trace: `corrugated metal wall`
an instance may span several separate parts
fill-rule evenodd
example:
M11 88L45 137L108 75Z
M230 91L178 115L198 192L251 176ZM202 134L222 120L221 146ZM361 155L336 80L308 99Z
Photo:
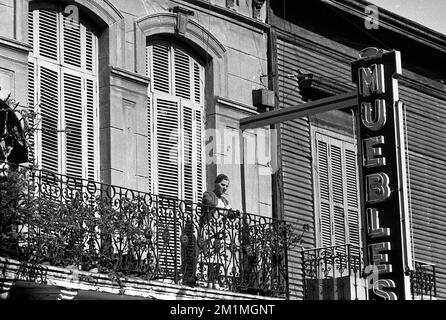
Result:
M418 260L436 265L437 293L438 298L446 298L446 197L445 192L446 170L446 99L440 99L400 84L400 100L405 102L408 151L407 155L409 176L409 203L412 219L414 258Z
M403 79L400 83L400 98L406 105L406 121L408 148L409 197L412 220L414 259L436 265L437 289L437 298L446 298L446 199L445 192L446 170L446 97L442 99L404 85ZM309 119L303 118L282 123L280 127L281 137L283 195L283 209L284 219L300 226L308 222L312 227L310 233L307 233L302 244L306 249L315 247L314 218L314 206L312 184L311 151ZM299 39L279 33L277 40L277 66L280 107L293 106L304 102L298 92L297 81L292 75L299 69L305 73L312 73L325 81L334 83L332 95L355 89L350 80L350 65L351 57L337 57L332 51L322 52L316 45L312 47L307 43L301 43ZM291 299L303 299L300 248L289 252L289 270Z
M283 191L282 189L284 219L300 227L308 223L311 227L310 232L305 235L302 245L305 249L314 248L316 244L315 233L314 208L312 170L312 160L309 119L305 118L287 121L280 125L281 137L282 171ZM280 107L287 107L304 103L300 96L297 84L297 80L293 75L299 70L304 73L311 73L325 79L330 79L334 82L339 82L339 87L352 86L348 80L350 76L350 67L347 61L340 61L305 48L298 42L277 37L277 66ZM289 252L288 262L289 268L290 299L303 299L303 292L300 248L295 248ZM335 94L344 91L340 89Z

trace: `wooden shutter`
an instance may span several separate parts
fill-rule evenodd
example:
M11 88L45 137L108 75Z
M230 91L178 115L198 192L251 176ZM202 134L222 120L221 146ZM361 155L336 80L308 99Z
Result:
M347 243L359 246L360 242L359 207L356 155L355 146L341 137L339 139L316 132L316 159L315 176L317 180L316 194L318 194L316 208L319 208L319 220L321 236L320 239L321 246L332 246L343 245ZM354 253L359 249L353 249Z
M66 175L82 178L83 174L82 169L83 164L82 153L83 146L82 125L83 114L82 113L82 89L83 85L81 76L68 73L63 73L63 98L64 126L63 131L65 134L65 158L64 156Z
M203 147L204 143L203 134L204 133L203 126L204 121L203 120L203 112L201 107L195 109L195 120L194 124L195 132L195 147L194 145L196 159L195 164L196 179L195 177L196 185L196 193L197 197L196 202L202 202L202 197L204 190L205 172L203 169L204 165L203 164L205 161L203 153Z
M95 53L96 51L96 39L92 32L86 29L85 34L85 66L86 70L91 72L95 71L96 63Z
M84 178L91 180L96 180L97 178L96 172L97 156L97 135L98 137L97 128L97 104L96 83L94 77L89 77L85 79L84 86L84 95L86 99L84 103L85 107L83 114L83 126L84 130L83 137L83 143L84 149L83 153L85 168L85 173Z
M40 56L48 58L55 61L59 61L59 40L58 33L59 35L58 22L58 12L51 10L39 10L38 19L39 50Z
M28 63L28 105L29 117L27 118L28 124L28 129L26 133L26 138L28 142L28 152L30 161L35 161L35 128L36 122L34 117L36 113L35 106L35 94L36 90L35 85L35 63L33 59L30 59Z
M171 93L170 86L171 88L170 81L171 83L170 53L169 55L170 50L168 45L162 44L158 44L151 46L152 49L150 58L152 67L151 72L152 76L153 90L167 93Z
M194 201L195 199L194 180L195 182L194 167L194 129L193 125L194 111L190 106L186 105L182 105L182 144L181 142L183 152L182 157L183 181L184 189L183 187L184 192L183 196L185 200Z
M68 65L77 67L81 68L81 28L79 22L71 18L63 17L62 15L63 27L62 37L63 47L63 63Z
M204 188L203 153L203 95L204 91L203 82L203 68L180 47L164 42L158 42L146 47L146 71L152 80L151 90L148 94L149 103L152 102L152 108L148 107L148 122L149 136L148 140L149 154L149 173L156 186L153 190L159 194L168 195L195 202L200 199ZM166 163L168 148L171 157L177 155L177 163ZM173 111L175 107L178 113L174 116ZM178 141L178 146L175 151L173 147ZM168 106L170 111L165 111ZM176 178L176 184L172 183Z
M78 177L96 179L96 162L98 145L97 118L97 66L96 57L97 37L77 21L70 19L64 18L61 12L51 10L42 9L29 12L29 41L33 43L34 47L29 59L29 104L35 95L34 102L41 103L37 107L42 119L40 129L35 140L35 151L43 168ZM33 83L32 78L38 81Z
M345 147L345 169L346 181L345 188L346 186L347 204L348 226L349 243L356 246L360 247L361 245L359 207L358 173L357 160L357 153L352 144L347 144ZM354 254L359 255L359 248L352 248L351 252Z
M46 67L41 66L39 69L40 95L41 127L41 143L40 147L41 151L41 163L43 169L50 170L55 172L59 172L59 152L60 148L59 143L59 100L59 71Z
M320 203L319 208L320 231L321 237L321 246L331 246L332 242L332 231L331 212L330 189L329 161L328 158L328 143L327 139L318 138L316 142L317 144L317 165L316 174L319 184L318 183L319 189L319 199Z
M330 138L329 159L331 174L331 181L330 181L332 193L333 234L333 245L342 245L346 243L346 217L344 213L344 184L345 182L343 172L342 149L340 141L335 141Z
M179 120L179 101L170 97L161 97L155 96L156 123L156 131L157 153L156 151L157 161L158 189L158 194L178 198L180 193L179 188L179 179L180 175L179 164L179 129L180 125Z
M174 80L175 96L180 97L191 100L191 76L192 76L190 68L190 63L189 56L180 49L175 47L173 51L174 63Z
M202 106L203 102L203 80L204 82L203 75L203 69L198 63L194 62L193 65L193 85L194 101Z
M147 123L148 135L147 140L148 172L148 177L149 181L148 192L151 193L153 192L153 178L155 175L153 171L154 170L153 165L153 154L152 149L154 145L154 140L153 142L154 136L153 122L152 115L154 114L152 108L152 97L150 94L147 99Z

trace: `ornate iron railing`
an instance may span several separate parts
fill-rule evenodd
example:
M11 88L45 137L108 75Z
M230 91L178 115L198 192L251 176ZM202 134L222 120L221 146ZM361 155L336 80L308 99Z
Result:
M436 296L436 274L435 265L419 261L415 261L414 266L414 270L408 271L410 282L410 287L412 299L430 300Z
M361 251L359 247L349 244L335 246L302 250L302 270L303 278L304 298L309 300L330 299L338 300L351 299L358 299L358 285L357 280L361 275Z
M2 197L2 209L0 255L14 258L28 262L66 267L70 266L89 271L139 277L144 279L170 281L177 284L212 287L218 289L287 298L288 291L287 268L287 231L290 227L281 221L255 215L225 210L217 210L198 204L150 194L120 187L56 174L44 171L18 168L0 178Z

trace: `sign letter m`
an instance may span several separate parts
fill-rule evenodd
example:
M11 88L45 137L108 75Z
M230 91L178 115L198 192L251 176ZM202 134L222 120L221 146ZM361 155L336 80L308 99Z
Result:
M385 93L384 72L384 64L375 64L370 67L364 68L359 68L358 73L359 71L359 94L364 97L368 97L372 94L378 94Z

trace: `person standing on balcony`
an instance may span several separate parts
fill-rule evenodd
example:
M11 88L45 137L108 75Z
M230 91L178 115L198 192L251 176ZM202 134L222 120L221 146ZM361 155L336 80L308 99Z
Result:
M202 198L202 213L199 222L199 249L201 254L200 265L201 272L207 272L208 278L208 285L212 285L214 288L218 288L221 283L221 273L229 274L233 271L230 266L234 265L234 253L227 249L225 245L229 240L227 233L230 227L227 223L227 219L233 220L239 215L239 211L233 211L224 195L225 195L229 187L229 177L224 174L220 174L216 177L213 191L205 191Z

